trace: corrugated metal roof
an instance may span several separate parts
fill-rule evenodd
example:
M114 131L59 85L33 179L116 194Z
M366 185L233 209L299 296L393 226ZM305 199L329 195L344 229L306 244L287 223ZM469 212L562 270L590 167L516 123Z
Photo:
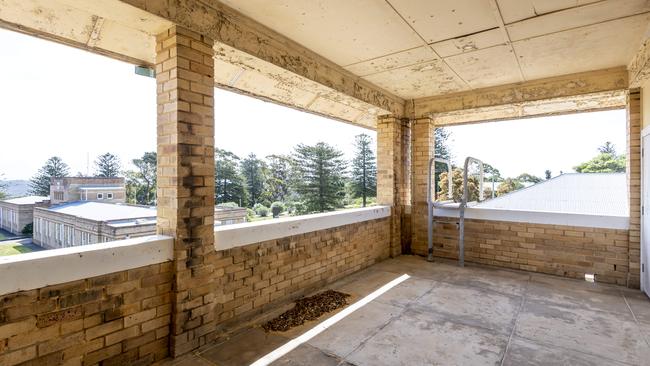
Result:
M476 204L474 207L496 208L503 209L556 212L600 215L623 216L629 216L626 173L568 173L556 177L517 191Z
M49 197L39 196L27 196L25 197L21 197L12 199L4 200L4 202L6 202L14 204L24 205L33 204L44 201L49 199Z
M156 216L156 207L147 207L119 204L105 203L89 201L78 201L76 202L66 203L50 207L46 210L71 215L82 218L98 221L105 221L129 219L152 217Z

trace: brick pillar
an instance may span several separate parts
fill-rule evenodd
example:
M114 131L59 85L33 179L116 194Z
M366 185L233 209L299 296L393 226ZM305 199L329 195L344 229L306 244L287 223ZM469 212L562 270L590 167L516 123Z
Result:
M412 242L411 244L413 253L421 255L427 255L427 191L428 165L429 161L434 155L434 141L435 127L431 118L420 118L412 121L411 126L411 147L412 151L411 156L411 183L412 193L411 197L412 205L411 212Z
M158 159L157 198L158 202L157 233L174 237L174 277L172 287L172 313L170 341L170 352L173 357L189 352L203 344L205 333L214 329L213 311L215 287L212 283L211 276L214 269L208 264L214 254L214 126L213 99L214 85L212 39L176 26L157 36L156 72L158 113L157 124L158 139L157 146Z
M641 217L640 213L641 185L641 108L640 92L639 89L629 91L627 111L627 170L628 190L630 217L629 240L629 248L628 252L629 260L629 271L628 275L627 286L633 288L640 288L640 223Z
M392 206L391 219L391 240L390 255L394 257L409 250L405 247L407 242L403 241L402 222L405 212L406 203L410 201L410 193L408 187L409 179L408 175L409 167L408 163L409 155L408 146L410 142L403 137L408 135L408 120L403 120L393 117L380 117L377 122L377 200L379 204Z

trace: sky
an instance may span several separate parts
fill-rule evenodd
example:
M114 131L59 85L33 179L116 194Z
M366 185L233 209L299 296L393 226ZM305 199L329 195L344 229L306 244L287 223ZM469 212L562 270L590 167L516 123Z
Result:
M127 169L132 168L130 161L148 151L155 151L156 137L156 100L154 79L136 75L132 65L80 50L5 30L0 29L0 42L3 46L3 54L0 58L0 174L4 174L4 179L30 179L48 158L55 155L60 156L71 168L71 174L93 172L93 162L98 155L108 152L118 155ZM498 168L504 176L515 176L523 172L542 176L547 168L555 174L571 171L573 166L594 156L597 148L606 141L612 141L621 152L625 149L625 111L612 111L452 127L451 149L459 166L466 155L475 156ZM299 143L311 144L324 140L342 150L348 159L352 157L354 136L361 133L376 135L373 131L233 93L215 89L215 145L243 157L252 152L261 157L271 154L287 154Z
M448 128L451 133L450 144L455 164L462 166L466 157L471 156L477 158L499 170L502 177L515 177L522 173L527 173L542 177L547 169L551 170L553 176L559 175L561 170L565 173L574 172L573 168L581 163L589 160L599 153L597 149L607 141L613 142L619 154L626 153L626 110L617 110L566 115L456 126Z

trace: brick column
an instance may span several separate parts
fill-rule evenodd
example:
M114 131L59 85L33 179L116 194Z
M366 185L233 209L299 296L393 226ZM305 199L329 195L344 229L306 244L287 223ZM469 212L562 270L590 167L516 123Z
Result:
M210 280L214 269L209 263L214 254L214 126L213 99L214 85L212 39L176 26L157 36L156 72L158 113L157 123L158 139L157 151L158 159L157 198L158 202L157 233L174 237L174 257L172 293L172 312L170 342L170 353L174 357L195 349L205 342L205 333L214 330L214 301L215 287Z
M411 176L412 194L411 198L412 204L411 214L412 240L412 250L414 254L427 255L427 191L428 165L429 161L434 155L435 128L433 122L430 118L421 118L412 121L411 126Z
M408 172L410 168L409 164L410 142L406 137L410 136L408 120L403 120L393 117L380 117L377 122L377 200L379 204L392 206L391 221L391 240L390 255L394 257L403 253L408 252L407 241L403 240L402 225L405 213L405 208L410 199L409 183L410 179Z
M640 288L640 223L641 217L640 213L641 185L641 108L640 89L630 90L628 98L627 115L627 169L628 191L630 216L629 239L629 248L628 253L629 259L629 271L628 275L627 286L633 288Z

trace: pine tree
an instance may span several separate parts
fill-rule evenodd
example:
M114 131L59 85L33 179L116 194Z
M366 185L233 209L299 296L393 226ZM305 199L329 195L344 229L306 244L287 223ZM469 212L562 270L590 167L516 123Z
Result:
M242 207L246 207L247 201L247 194L244 179L238 169L240 158L232 152L217 148L215 150L215 196L217 204L221 204L233 202Z
M269 163L268 165L267 190L270 200L274 202L283 202L288 199L290 192L291 157L281 155L271 155L266 157Z
M610 141L606 141L603 145L598 148L599 153L604 154L609 154L616 155L616 150L614 144L613 145Z
M545 170L545 179L547 180L551 179L552 175L552 174L551 170Z
M440 158L451 160L452 154L448 145L449 140L451 137L451 132L445 128L440 127L435 129L434 134L435 140L434 145L435 157Z
M242 160L240 164L241 173L244 179L249 198L247 207L252 207L258 203L262 203L265 184L266 165L263 161L257 158L255 154L251 153L249 156Z
M47 160L45 164L38 171L36 175L32 178L30 182L31 194L41 196L49 196L50 190L51 178L61 178L67 176L69 173L69 166L58 157L54 156Z
M320 142L313 146L309 146L301 144L297 145L293 154L297 171L296 189L307 212L317 211L322 212L331 210L341 206L345 194L344 187L346 163L342 158L343 153L326 143Z
M434 142L434 153L436 158L440 158L450 160L453 158L449 145L449 140L451 137L451 132L445 128L440 127L435 129L434 134L435 141ZM435 163L434 166L434 175L435 173L434 182L437 185L433 188L436 190L440 190L440 185L441 173L448 171L448 167L442 163Z
M95 161L96 171L96 176L110 178L119 176L121 169L121 164L119 159L117 156L107 152L105 154L98 156Z
M352 173L351 182L353 193L355 197L362 197L362 206L365 207L367 202L367 197L372 197L376 196L376 162L374 154L371 147L372 141L370 136L366 134L355 135L355 146L356 150L355 155L352 161Z

